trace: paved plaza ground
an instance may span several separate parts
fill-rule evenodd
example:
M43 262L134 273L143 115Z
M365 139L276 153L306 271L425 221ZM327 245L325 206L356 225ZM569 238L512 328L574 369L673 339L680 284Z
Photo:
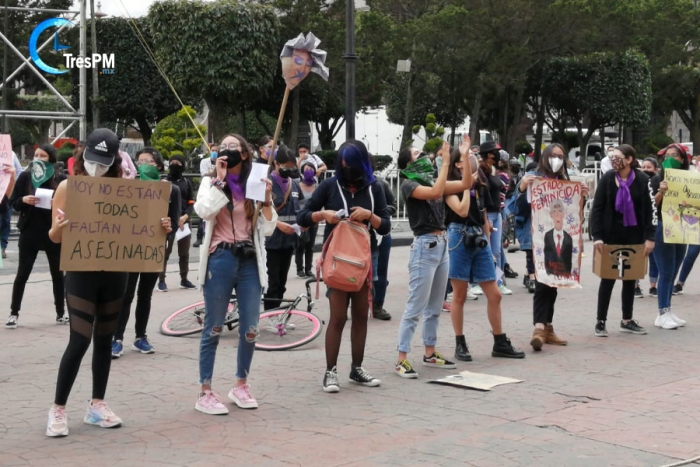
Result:
M129 350L113 364L106 400L124 421L124 426L110 431L81 423L91 390L90 350L85 358L68 404L70 437L52 440L44 436L47 414L53 400L58 364L68 340L68 327L55 325L49 275L42 259L29 283L17 330L0 329L0 448L0 466L303 466L461 466L486 467L545 466L648 466L661 467L700 455L700 361L696 354L700 337L700 271L693 271L684 296L674 297L674 312L689 321L685 328L666 332L653 327L657 300L647 297L635 301L635 316L650 332L645 337L618 333L620 285L616 287L608 322L609 338L594 337L598 280L591 272L592 245L587 242L582 289L561 291L554 322L559 335L569 340L569 347L547 347L536 355L528 345L532 331L532 297L521 285L521 278L509 281L515 295L503 297L503 326L515 345L527 351L525 361L491 358L491 341L483 297L466 305L465 333L475 362L458 364L458 369L523 379L523 383L500 386L487 393L427 383L453 372L416 366L421 378L406 381L393 374L398 324L407 295L408 247L393 247L386 309L394 316L390 322L370 321L365 368L383 382L379 388L353 387L345 380L350 367L348 325L340 357L341 393L325 394L320 386L325 366L323 337L292 352L256 352L249 382L261 408L244 412L231 404L229 416L208 416L193 410L198 391L198 338L171 338L158 334L158 325L172 310L201 299L201 291L177 290L177 267L171 258L170 292L154 294L149 338L158 352L145 356ZM234 380L237 334L228 332L221 338L213 387L225 397ZM0 308L9 314L16 244L13 240L5 270L0 270ZM452 356L454 339L448 313L441 315L438 349ZM524 253L511 253L508 260L518 272L524 271ZM290 276L288 296L302 292L302 280ZM321 298L315 311L327 320L328 302ZM420 362L419 332L410 359ZM133 314L126 339L133 338Z

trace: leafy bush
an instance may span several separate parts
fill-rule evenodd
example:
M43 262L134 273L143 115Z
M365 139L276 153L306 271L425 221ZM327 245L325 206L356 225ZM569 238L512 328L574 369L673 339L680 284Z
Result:
M515 147L515 154L528 154L532 152L533 152L533 148L531 144L527 141L517 141Z

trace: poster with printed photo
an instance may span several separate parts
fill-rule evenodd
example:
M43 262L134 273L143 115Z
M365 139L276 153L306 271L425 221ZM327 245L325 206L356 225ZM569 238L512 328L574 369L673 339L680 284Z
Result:
M532 243L537 281L552 287L571 288L580 288L580 272L582 243L582 200L581 183L563 180L538 178L532 184L530 192L532 211Z
M668 185L668 190L664 196L662 208L662 216L664 231L664 242L672 244L700 244L700 173L675 169L665 169L664 178Z

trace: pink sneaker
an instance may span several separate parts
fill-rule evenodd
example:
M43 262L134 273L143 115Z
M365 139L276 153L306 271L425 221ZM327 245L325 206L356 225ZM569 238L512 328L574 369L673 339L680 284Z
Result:
M247 384L241 386L235 387L230 391L228 395L231 400L240 408L247 409L253 409L258 408L258 404L250 392L250 386Z
M201 394L195 406L195 409L206 414L217 415L225 415L229 413L229 411L222 403L218 395L211 391L206 391Z
M96 425L105 428L115 428L121 426L122 422L121 418L114 414L104 401L100 401L94 404L90 401L88 405L88 409L84 418L84 423L92 425Z

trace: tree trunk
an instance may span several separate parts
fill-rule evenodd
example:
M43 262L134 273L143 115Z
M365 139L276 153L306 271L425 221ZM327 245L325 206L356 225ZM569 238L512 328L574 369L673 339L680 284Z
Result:
M541 99L537 106L536 115L537 120L535 137L534 160L539 161L541 154L541 150L543 138L544 122L544 101L545 100Z
M469 134L473 145L480 144L479 133L479 117L481 109L481 104L483 97L483 82L484 78L483 74L480 74L477 79L476 86L476 90L474 102L472 109L470 121Z
M297 144L299 131L300 107L300 90L298 86L294 91L292 106L293 105L292 111L291 132L290 130L289 140L287 143L288 147L293 149L295 152Z
M522 122L523 113L524 105L523 107L524 95L524 85L518 87L514 104L514 109L513 113L511 137L510 136L506 150L511 155L515 154L515 149L519 132L519 128Z
M413 102L412 89L411 87L414 75L413 72L409 72L408 82L407 87L407 93L405 105L404 125L403 129L402 140L400 148L404 148L408 141L413 140L412 122Z
M144 142L144 146L150 146L150 142L152 135L152 130L148 121L144 116L140 116L135 119L136 123L137 123Z
M227 131L226 122L227 124L227 119L230 114L229 108L226 106L221 104L214 99L210 99L205 101L209 108L208 129L212 141L220 141Z
M238 122L238 127L237 131L243 138L247 138L246 124L245 115L245 110L239 108L236 112L236 114Z
M591 137L596 129L589 128L585 136L579 128L578 135L579 147L581 155L579 159L579 170L582 170L586 168L587 158L587 147Z
M322 122L316 122L316 129L318 134L319 142L323 150L328 150L333 149L333 137L328 120Z

